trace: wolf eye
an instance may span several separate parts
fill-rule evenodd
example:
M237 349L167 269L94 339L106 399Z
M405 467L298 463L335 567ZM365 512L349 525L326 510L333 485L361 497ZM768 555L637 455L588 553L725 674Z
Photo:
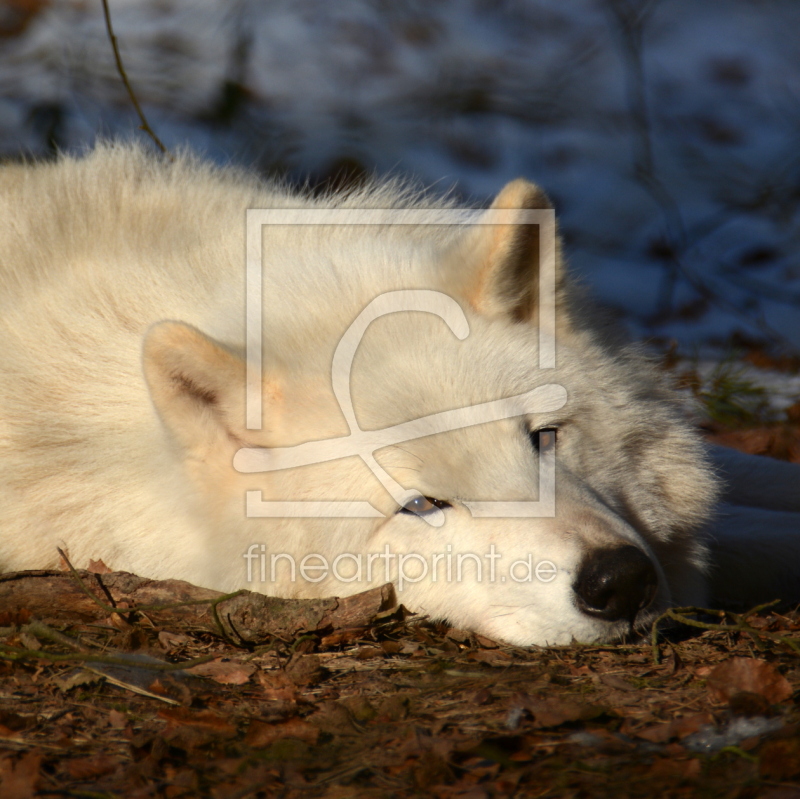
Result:
M557 439L557 427L544 427L528 433L533 447L536 451L541 453L550 451L555 448Z
M419 495L417 495L400 508L398 512L419 515L424 515L431 512L435 509L442 509L451 506L448 502Z

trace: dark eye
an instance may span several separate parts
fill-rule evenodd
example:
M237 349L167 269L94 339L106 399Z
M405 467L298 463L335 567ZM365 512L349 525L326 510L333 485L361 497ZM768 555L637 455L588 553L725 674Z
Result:
M557 439L557 427L545 427L529 433L530 439L534 449L538 452L542 453L551 451L555 448Z
M425 515L437 509L442 509L450 506L449 502L418 495L408 501L398 512L419 515Z

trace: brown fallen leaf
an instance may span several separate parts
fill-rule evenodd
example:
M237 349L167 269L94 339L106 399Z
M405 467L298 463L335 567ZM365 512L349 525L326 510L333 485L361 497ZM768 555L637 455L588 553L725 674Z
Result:
M319 658L315 655L295 655L285 667L285 671L287 675L294 684L300 686L313 686L318 684L329 674L328 670L321 665Z
M103 559L97 560L89 559L87 570L88 572L98 574L108 574L113 571L101 560Z
M107 755L100 754L94 756L75 759L68 762L67 767L68 772L72 778L83 781L113 773L121 765L118 760Z
M599 674L599 681L608 687L627 692L636 692L638 689L622 676L617 674L609 673Z
M359 648L354 656L359 660L366 660L380 657L384 657L385 653L383 649L379 646L367 645Z
M181 633L175 633L161 630L158 635L158 639L159 643L165 651L169 652L181 646L189 644L192 640L188 635Z
M702 771L702 765L699 759L693 758L689 759L669 758L656 758L654 761L649 773L650 778L654 780L673 779L686 780L690 781L699 777Z
M603 709L593 705L579 703L554 697L542 698L535 698L522 694L517 694L517 700L518 704L534 716L534 727L555 727L567 722L590 719L599 715Z
M348 710L354 720L361 723L369 721L376 717L377 711L364 696L356 695L339 700L339 703Z
M296 687L291 678L282 670L280 671L259 671L257 675L257 682L262 686L264 698L272 701L281 702L295 703L297 699L297 694Z
M333 648L350 645L361 639L367 633L367 628L363 627L353 628L340 630L321 638L320 645L323 649Z
M422 753L417 764L413 769L414 781L418 789L427 793L432 787L453 782L455 778L451 766L441 754L435 751L428 750Z
M335 735L355 735L358 730L353 721L352 715L347 707L337 701L330 700L322 702L317 705L318 709L310 718L311 723L322 731Z
M497 649L491 650L482 649L469 652L468 657L469 660L483 663L493 666L506 666L512 659L511 655L501 650Z
M0 787L3 799L31 799L35 796L39 782L39 772L43 754L38 750L33 750L18 757L7 757L0 760Z
M474 695L472 699L473 703L479 706L489 705L493 702L494 698L489 688L483 688Z
M759 771L762 778L780 781L788 781L800 777L800 738L785 738L766 742L759 753Z
M28 624L32 616L31 612L25 608L13 611L4 611L0 612L0 627L21 627L24 625Z
M708 675L707 686L712 697L719 702L727 702L737 693L745 691L761 695L772 704L776 704L789 698L793 692L791 684L770 664L762 659L735 657L720 664Z
M468 631L457 628L450 628L446 634L446 637L460 644L469 644L472 634Z
M209 678L220 684L233 685L241 685L246 684L257 670L255 665L222 658L215 658L214 660L192 667L186 670L190 674Z
M245 743L254 748L264 748L283 738L294 738L312 744L316 743L320 733L319 728L300 718L293 718L277 723L268 723L255 719L251 721L245 737Z
M222 716L210 710L194 710L187 708L171 708L158 711L158 716L167 721L164 733L186 726L198 728L220 737L233 737L236 733L236 729Z
M647 727L634 732L635 736L654 743L665 743L675 738L680 739L696 732L704 726L715 723L713 717L709 712L701 712L681 718Z
M113 708L109 713L108 720L112 728L117 729L124 729L128 723L128 718L126 714Z
M732 715L745 717L768 716L773 715L773 710L768 700L762 695L746 691L740 691L731 697L729 703L729 709Z

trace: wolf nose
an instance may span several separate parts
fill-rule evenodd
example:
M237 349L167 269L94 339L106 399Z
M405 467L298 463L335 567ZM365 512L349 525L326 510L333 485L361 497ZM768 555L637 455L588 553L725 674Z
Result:
M597 550L585 557L573 586L579 609L588 615L608 621L628 620L632 624L638 612L650 604L657 590L658 578L652 562L640 549L631 545Z

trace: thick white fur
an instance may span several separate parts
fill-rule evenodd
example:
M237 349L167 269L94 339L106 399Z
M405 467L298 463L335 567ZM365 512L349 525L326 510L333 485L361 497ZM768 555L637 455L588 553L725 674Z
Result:
M684 421L679 403L644 357L606 332L560 271L556 370L539 371L535 312L527 299L537 279L536 262L521 260L511 230L391 227L268 228L264 235L264 430L248 431L244 423L245 208L316 207L418 208L431 202L389 185L311 201L235 172L215 170L186 156L166 164L126 146L108 146L81 158L34 166L7 166L0 171L0 569L55 567L60 545L80 567L91 558L154 578L180 578L225 591L245 587L286 596L343 595L385 582L382 564L360 580L294 581L278 563L278 580L261 582L258 560L249 584L244 555L253 544L271 554L324 555L330 563L342 553L418 553L430 561L433 553L500 553L495 582L477 580L468 561L462 580L440 576L405 585L400 600L414 609L519 645L615 639L629 624L592 619L578 611L570 589L581 561L597 548L632 543L653 559L660 580L656 599L636 620L642 626L669 603L704 603L707 550L700 533L716 497L716 483L700 442ZM378 463L403 487L450 503L441 529L402 512L358 457L265 474L239 474L231 464L240 447L287 447L348 433L330 386L331 359L337 342L361 309L382 292L410 288L443 291L460 302L470 326L469 337L459 342L438 318L422 313L397 313L372 323L355 357L351 389L360 427L372 430L557 382L570 397L562 411L500 421L418 439L377 452ZM464 501L537 499L537 463L527 430L558 424L556 518L473 519ZM367 500L385 515L374 519L246 519L244 496L258 489L265 500ZM528 557L557 564L553 582L502 580L511 562ZM537 200L536 188L518 181L501 193L497 208ZM781 518L791 528L798 506L789 504Z

